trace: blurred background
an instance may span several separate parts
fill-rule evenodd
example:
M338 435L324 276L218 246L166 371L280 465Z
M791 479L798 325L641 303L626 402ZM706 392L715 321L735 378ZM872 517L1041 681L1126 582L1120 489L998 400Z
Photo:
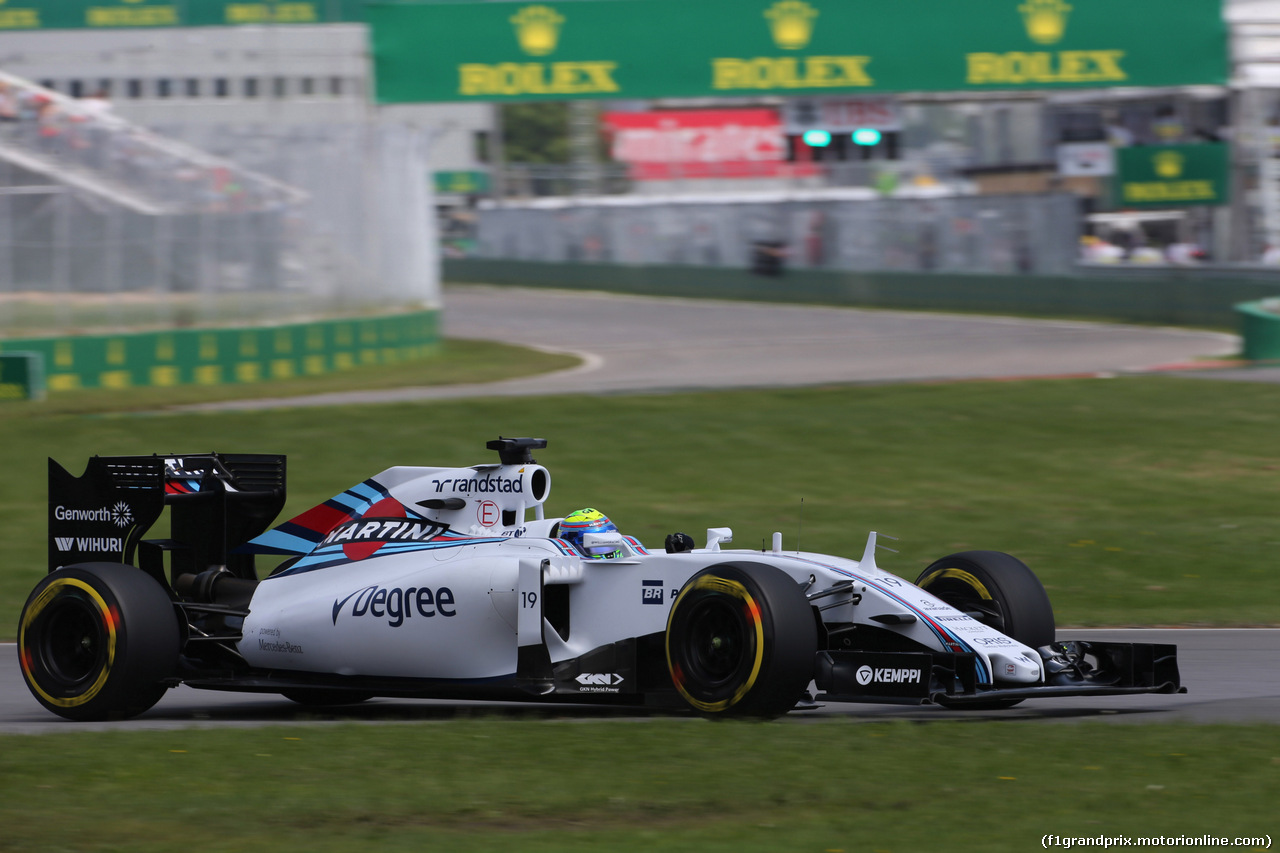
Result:
M1175 16L1154 2L987 0L961 11L931 0L918 19L844 2L714 0L693 9L665 0L568 0L558 3L185 0L11 0L0 7L0 329L9 335L348 316L440 305L441 259L719 267L770 275L793 269L1011 275L1150 275L1150 269L1271 279L1280 268L1280 2L1189 0Z

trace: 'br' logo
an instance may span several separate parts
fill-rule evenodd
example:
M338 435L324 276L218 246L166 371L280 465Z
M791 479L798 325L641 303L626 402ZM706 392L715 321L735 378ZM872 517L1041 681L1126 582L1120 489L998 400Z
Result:
M664 597L663 586L663 581L659 580L642 580L642 604L650 604L659 605L663 604Z

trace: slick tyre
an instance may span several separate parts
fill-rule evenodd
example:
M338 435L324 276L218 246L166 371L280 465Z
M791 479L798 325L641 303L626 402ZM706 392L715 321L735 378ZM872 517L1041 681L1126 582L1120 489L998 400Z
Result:
M789 711L804 695L812 677L817 646L817 632L814 614L799 585L782 571L766 564L728 563L708 568L692 578L679 592L670 612L665 639L668 667L674 686L690 707L706 716L776 717Z
M177 671L181 640L177 617L167 591L152 578L133 566L107 563L88 563L62 568L46 576L34 589L22 610L18 635L19 660L24 678L34 697L51 712L76 721L120 719L140 714L155 704L167 690L166 680Z
M1043 586L1031 569L1012 555L991 551L968 551L944 557L926 568L916 581L918 586L955 608L969 614L979 621L1034 649L1053 642L1055 638L1055 622L1051 603ZM950 707L984 710L1007 708L1017 704L1022 700L992 700L980 703L940 703Z

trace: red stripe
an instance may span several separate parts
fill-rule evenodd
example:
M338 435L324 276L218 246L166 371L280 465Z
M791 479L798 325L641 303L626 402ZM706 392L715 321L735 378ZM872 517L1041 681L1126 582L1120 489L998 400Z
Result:
M321 504L291 519L291 523L295 524L312 531L323 534L327 533L339 524L351 517L347 510L325 504Z

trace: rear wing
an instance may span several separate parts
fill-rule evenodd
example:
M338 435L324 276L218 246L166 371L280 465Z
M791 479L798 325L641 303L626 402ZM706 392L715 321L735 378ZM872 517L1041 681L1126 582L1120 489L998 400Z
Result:
M49 458L48 571L79 562L104 561L134 564L165 582L164 557L170 555L172 575L202 572L212 566L225 566L236 576L254 580L253 555L234 553L235 548L265 531L285 503L285 455L201 453L176 456L92 456L83 475L76 477ZM168 539L144 539L167 506L171 508Z

